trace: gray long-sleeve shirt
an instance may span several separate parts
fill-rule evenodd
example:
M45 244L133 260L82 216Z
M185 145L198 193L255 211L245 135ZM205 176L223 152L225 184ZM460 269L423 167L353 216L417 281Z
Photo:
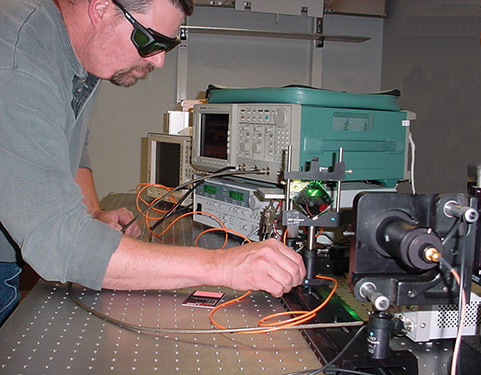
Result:
M87 73L76 58L60 13L51 0L0 0L0 221L4 228L0 227L0 261L12 262L19 257L11 243L12 239L21 249L22 257L45 279L63 282L72 281L94 289L100 288L109 260L119 243L121 234L87 214L80 189L74 180L79 167L91 168L88 153L88 121L98 87L99 79Z

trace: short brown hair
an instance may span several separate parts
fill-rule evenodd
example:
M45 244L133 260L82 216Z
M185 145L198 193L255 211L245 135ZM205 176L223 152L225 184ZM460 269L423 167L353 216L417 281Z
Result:
M144 13L147 12L151 5L153 0L121 0L117 2L119 2L127 11L132 12ZM186 17L192 15L194 8L194 0L168 0L172 5L179 9L183 12Z

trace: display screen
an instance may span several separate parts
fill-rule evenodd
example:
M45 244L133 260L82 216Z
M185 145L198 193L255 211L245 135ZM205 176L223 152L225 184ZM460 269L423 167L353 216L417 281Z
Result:
M204 192L208 194L216 194L217 192L217 187L209 185L204 185Z
M229 114L209 113L203 113L201 116L201 131L200 156L210 157L218 159L227 160L228 136Z
M240 192L234 191L229 191L229 196L230 198L235 200L242 201L244 200L244 194Z
M180 166L179 161L181 157L181 145L177 143L163 142L156 142L155 155L155 183L163 185L167 187L177 187L180 183L179 179L180 173Z

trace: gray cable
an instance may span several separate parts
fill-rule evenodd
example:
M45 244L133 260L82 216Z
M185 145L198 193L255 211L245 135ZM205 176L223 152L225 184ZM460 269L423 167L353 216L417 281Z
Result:
M268 330L277 330L280 328L275 326L263 327L246 327L238 328L216 329L184 329L164 328L141 326L128 323L108 316L88 306L78 299L78 298L74 293L72 287L72 283L69 283L68 290L70 297L81 307L90 313L102 319L126 329L139 333L148 332L148 333L167 334L210 334L229 333L252 332ZM288 327L284 327L281 329L303 329L326 328L336 328L360 326L364 325L365 321L351 321L353 322L333 323L323 323L305 324Z

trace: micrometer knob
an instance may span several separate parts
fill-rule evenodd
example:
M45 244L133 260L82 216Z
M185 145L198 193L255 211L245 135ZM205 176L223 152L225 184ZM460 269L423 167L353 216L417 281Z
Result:
M384 311L388 309L390 305L389 299L384 295L376 290L376 286L371 282L364 282L360 287L359 292L360 296L368 300L372 303L376 310L380 311Z
M446 216L451 217L464 218L465 221L469 223L473 223L478 220L479 214L477 210L471 207L458 205L456 201L450 201L445 204L444 209Z

